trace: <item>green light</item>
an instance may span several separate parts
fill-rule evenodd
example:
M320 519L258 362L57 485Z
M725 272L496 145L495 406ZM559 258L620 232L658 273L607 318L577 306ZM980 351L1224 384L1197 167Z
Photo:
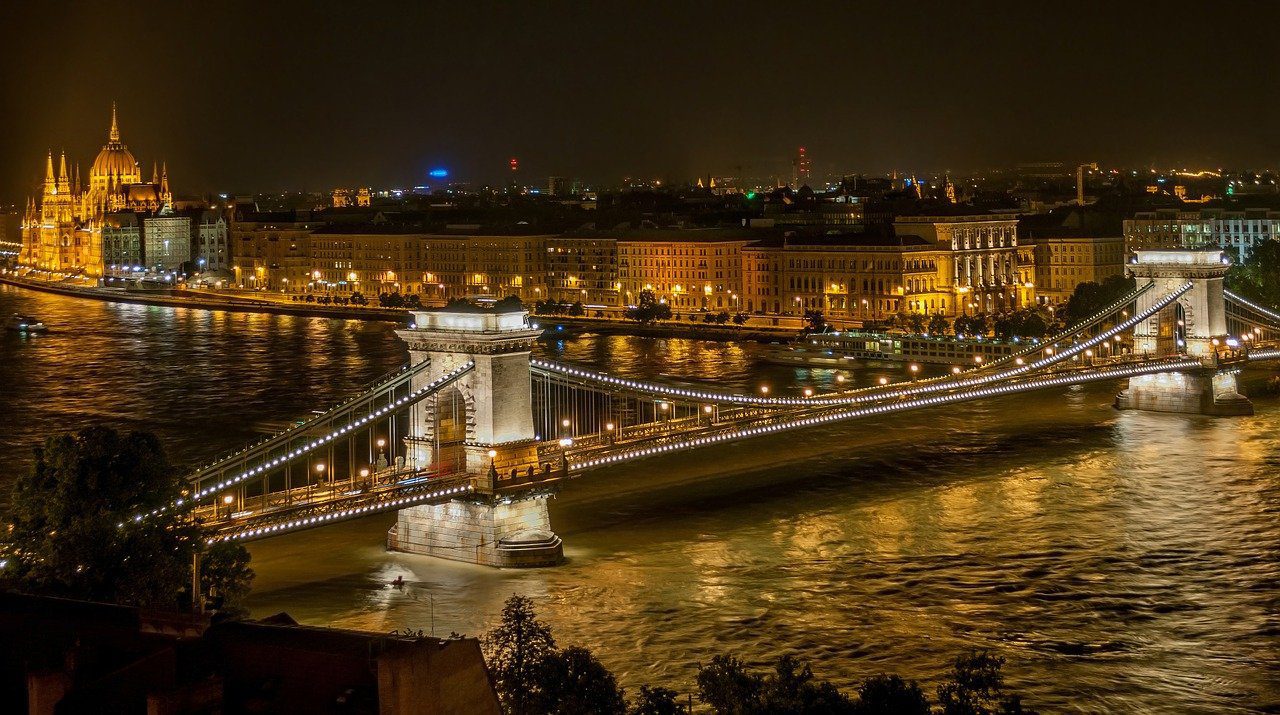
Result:
M756 197L756 193L753 191L749 192L747 192L746 197L748 200L752 200Z

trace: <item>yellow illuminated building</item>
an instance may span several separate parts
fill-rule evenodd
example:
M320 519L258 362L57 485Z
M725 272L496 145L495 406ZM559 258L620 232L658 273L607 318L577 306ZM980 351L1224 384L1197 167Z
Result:
M121 138L114 102L108 140L95 159L90 170L87 187L82 184L78 168L69 172L65 153L61 155L56 173L52 153L47 156L45 181L39 202L30 199L22 224L23 244L19 257L19 264L55 272L98 277L103 276L102 228L105 214L124 211L155 212L173 205L166 168L161 172L153 165L151 182L143 182L138 163Z

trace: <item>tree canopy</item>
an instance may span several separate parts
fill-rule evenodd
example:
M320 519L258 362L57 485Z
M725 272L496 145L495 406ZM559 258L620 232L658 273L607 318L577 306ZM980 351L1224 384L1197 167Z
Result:
M1271 240L1262 242L1252 247L1243 261L1235 263L1229 268L1225 281L1226 288L1266 306L1280 306L1280 241Z
M1066 319L1069 324L1077 323L1096 314L1134 290L1137 284L1131 276L1111 276L1101 284L1094 282L1084 282L1077 285L1066 305Z
M511 715L575 715L579 714L688 715L692 698L683 701L677 691L660 686L640 685L638 696L629 703L612 673L585 647L557 648L549 627L538 619L529 598L513 595L504 606L501 623L484 638L487 662L505 712ZM928 698L917 683L889 673L864 679L855 696L842 692L831 683L817 679L807 663L787 654L775 661L771 672L761 673L730 654L716 654L705 667L700 664L696 680L698 700L716 715L928 715L932 708ZM1019 697L1005 691L1001 670L1004 660L985 652L970 652L956 659L950 680L937 688L945 715L1035 715L1023 707Z
M642 290L638 297L637 305L629 308L625 311L625 317L644 324L652 323L660 320L669 320L672 316L671 307L666 303L658 300L652 290Z
M92 427L49 438L35 452L35 462L30 472L16 480L5 517L10 529L5 548L7 565L0 574L6 586L30 592L76 599L173 609L190 602L191 571L195 552L203 546L198 526L186 511L174 506L184 495L187 484L168 459L158 438L147 432L118 433L106 427ZM251 575L243 546L219 547L202 579L206 585L233 599L246 593Z

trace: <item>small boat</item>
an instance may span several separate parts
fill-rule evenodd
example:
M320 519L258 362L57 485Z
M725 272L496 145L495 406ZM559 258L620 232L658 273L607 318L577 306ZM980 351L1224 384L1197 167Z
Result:
M45 332L47 328L43 322L36 318L28 316L15 315L11 317L6 326L8 330L25 333Z

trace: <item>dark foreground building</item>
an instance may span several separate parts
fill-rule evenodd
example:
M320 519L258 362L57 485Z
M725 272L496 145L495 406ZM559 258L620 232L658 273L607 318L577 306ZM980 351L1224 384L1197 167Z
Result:
M486 671L477 639L467 638L449 640L300 626L285 614L258 621L212 622L204 617L85 602L0 593L0 712L59 713L326 713L394 714L499 713L497 698Z

